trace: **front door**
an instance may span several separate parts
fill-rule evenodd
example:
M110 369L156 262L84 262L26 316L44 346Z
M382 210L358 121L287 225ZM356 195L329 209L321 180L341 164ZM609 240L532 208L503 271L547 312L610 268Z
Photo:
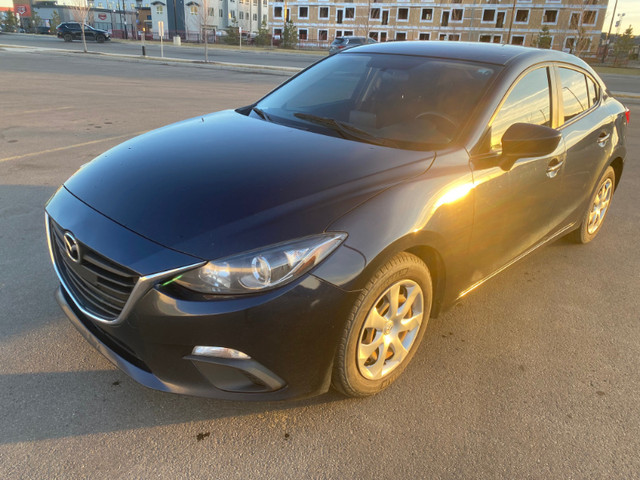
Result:
M474 262L473 281L479 281L503 267L553 232L562 221L562 210L555 200L561 196L565 158L564 146L562 142L550 156L519 158L512 166L503 164L501 139L505 131L514 123L526 123L549 126L553 126L549 67L539 67L526 73L512 87L496 113L485 135L485 153L473 157L471 161L474 174L476 209L471 245Z

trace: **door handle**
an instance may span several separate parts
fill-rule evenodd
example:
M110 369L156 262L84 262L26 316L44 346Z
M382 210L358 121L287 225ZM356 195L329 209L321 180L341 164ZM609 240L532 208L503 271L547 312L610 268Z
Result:
M564 163L564 159L555 158L551 160L551 161L548 165L546 172L546 175L550 178L554 178L558 173L560 169Z
M609 133L603 132L602 132L598 138L597 142L599 146L604 147L609 139L611 135Z

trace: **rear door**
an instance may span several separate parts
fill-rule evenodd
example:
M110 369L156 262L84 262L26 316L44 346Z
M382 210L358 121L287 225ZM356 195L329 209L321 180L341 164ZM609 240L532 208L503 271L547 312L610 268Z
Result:
M557 88L560 107L560 124L559 129L562 133L567 152L562 203L565 215L569 219L580 221L576 218L584 209L584 203L587 202L603 169L612 153L615 117L601 107L602 97L598 82L587 72L574 66L566 65L556 65Z

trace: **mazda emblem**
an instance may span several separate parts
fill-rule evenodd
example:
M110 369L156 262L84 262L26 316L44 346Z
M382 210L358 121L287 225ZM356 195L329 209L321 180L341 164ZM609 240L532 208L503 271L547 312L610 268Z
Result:
M80 248L78 242L70 232L66 232L64 235L64 240L66 252L67 256L75 263L80 263L81 257Z

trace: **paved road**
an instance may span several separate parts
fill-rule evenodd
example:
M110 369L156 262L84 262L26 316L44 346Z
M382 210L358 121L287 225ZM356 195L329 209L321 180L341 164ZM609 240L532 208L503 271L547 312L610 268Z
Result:
M266 50L246 49L241 50L211 47L209 53L209 61L303 68L323 57L321 53L298 53ZM0 44L26 46L30 47L63 49L78 52L83 50L83 45L81 41L66 42L53 36L45 35L17 34L0 34ZM89 51L117 54L142 55L142 42L112 40L101 44L94 42L87 42ZM164 42L164 56L174 58L195 61L204 61L204 45L185 44L180 47L176 47L170 42ZM160 45L155 42L151 43L146 42L146 52L148 56L160 57L161 53Z
M132 382L89 346L65 318L52 297L56 282L46 251L42 206L60 183L91 158L137 132L210 111L249 103L287 77L190 66L160 65L103 58L0 50L0 375L0 479L66 478L338 478L635 478L640 470L640 370L640 275L640 209L640 107L633 105L629 156L623 181L617 192L606 225L595 242L577 247L561 240L527 258L468 296L459 306L431 321L425 339L404 376L383 394L364 400L347 400L334 393L295 403L247 404L183 397L150 391Z

